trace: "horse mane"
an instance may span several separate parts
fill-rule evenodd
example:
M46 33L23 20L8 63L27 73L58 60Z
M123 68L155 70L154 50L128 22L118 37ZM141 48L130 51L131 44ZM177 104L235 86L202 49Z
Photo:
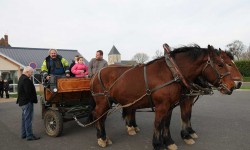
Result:
M201 48L200 46L196 44L191 44L193 45L178 47L180 48L176 48L170 53L172 57L175 57L176 54L181 53L188 53L186 54L194 60L198 58L198 57L204 53L207 53L208 52L206 47L206 50L205 48Z
M150 61L143 65L148 65L156 61L160 60L164 58L165 60L165 56L160 56L162 57L159 57Z
M230 51L225 51L225 52L230 59L233 60L234 60L234 56L233 55Z
M208 49L206 48L202 48L197 44L191 44L187 46L182 46L178 48L174 48L174 50L170 52L170 54L174 59L176 55L176 54L183 53L187 53L187 56L193 59L194 60L195 60L201 55L205 53L206 54L208 53ZM166 57L163 56L161 57L159 57L153 60L152 60L145 64L143 65L147 65L150 64L154 62L162 59ZM228 56L233 60L233 56L231 52L225 51ZM220 50L216 49L214 49L215 54L219 55L220 54Z

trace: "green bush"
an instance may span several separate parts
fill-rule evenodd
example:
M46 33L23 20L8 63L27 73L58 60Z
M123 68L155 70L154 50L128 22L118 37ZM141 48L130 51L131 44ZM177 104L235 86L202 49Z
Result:
M243 81L246 82L250 82L250 77L243 77Z
M242 75L242 76L246 77L250 77L250 61L248 60L242 60L238 61L235 61L235 63L239 70Z

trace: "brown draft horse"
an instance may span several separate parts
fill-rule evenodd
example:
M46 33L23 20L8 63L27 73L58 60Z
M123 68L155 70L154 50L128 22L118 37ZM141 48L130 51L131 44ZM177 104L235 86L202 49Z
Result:
M181 135L182 139L184 140L186 144L193 144L196 142L192 139L197 139L198 137L196 133L193 129L191 125L191 120L192 108L194 101L197 97L195 96L188 96L180 103L181 115L182 126ZM233 60L233 55L229 52L218 50L220 51L220 55L226 65L227 68L230 73L231 78L236 82L235 87L236 85L236 89L239 89L243 80L242 76L235 64Z
M127 110L133 110L152 107L153 102L155 109L155 115L154 128L153 141L152 141L154 149L159 149L163 146L169 149L178 149L171 137L169 127L171 119L173 107L181 98L182 90L184 86L182 82L174 78L169 68L166 64L165 57L150 62L144 65L139 65L129 69L122 67L106 67L99 71L91 80L91 91L95 101L96 105L93 113L94 119L100 118L96 123L98 143L101 147L105 147L113 142L106 136L105 124L106 116L105 112L110 109L110 102L111 100L124 106L129 106ZM234 83L230 76L228 76L227 68L219 56L215 51L211 45L207 49L203 49L195 47L186 47L173 51L174 58L177 64L181 69L183 76L190 81L194 81L197 77L202 76L207 81L217 87L221 87L220 92L224 94L231 94L234 87ZM149 96L152 97L152 103L149 99ZM134 123L130 122L128 126Z

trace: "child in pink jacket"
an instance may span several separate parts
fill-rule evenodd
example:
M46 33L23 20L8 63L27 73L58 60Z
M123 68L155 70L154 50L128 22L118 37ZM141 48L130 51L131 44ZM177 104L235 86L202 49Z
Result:
M84 61L82 56L81 56L77 58L77 62L79 63L77 63L72 67L71 71L74 75L75 73L75 77L83 77L88 75L88 69L87 65L84 64Z

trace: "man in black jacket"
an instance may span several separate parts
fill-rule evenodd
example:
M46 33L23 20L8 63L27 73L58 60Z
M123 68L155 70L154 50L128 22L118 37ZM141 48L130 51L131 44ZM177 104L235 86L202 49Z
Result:
M33 109L34 111L33 103L37 103L37 96L34 84L33 83L30 79L33 73L33 68L32 68L29 66L28 66L24 68L23 73L20 77L18 83L18 95L17 102L22 109L22 125L21 138L24 139L26 138L29 141L41 139L38 137L34 136L33 132L32 131L32 127Z

